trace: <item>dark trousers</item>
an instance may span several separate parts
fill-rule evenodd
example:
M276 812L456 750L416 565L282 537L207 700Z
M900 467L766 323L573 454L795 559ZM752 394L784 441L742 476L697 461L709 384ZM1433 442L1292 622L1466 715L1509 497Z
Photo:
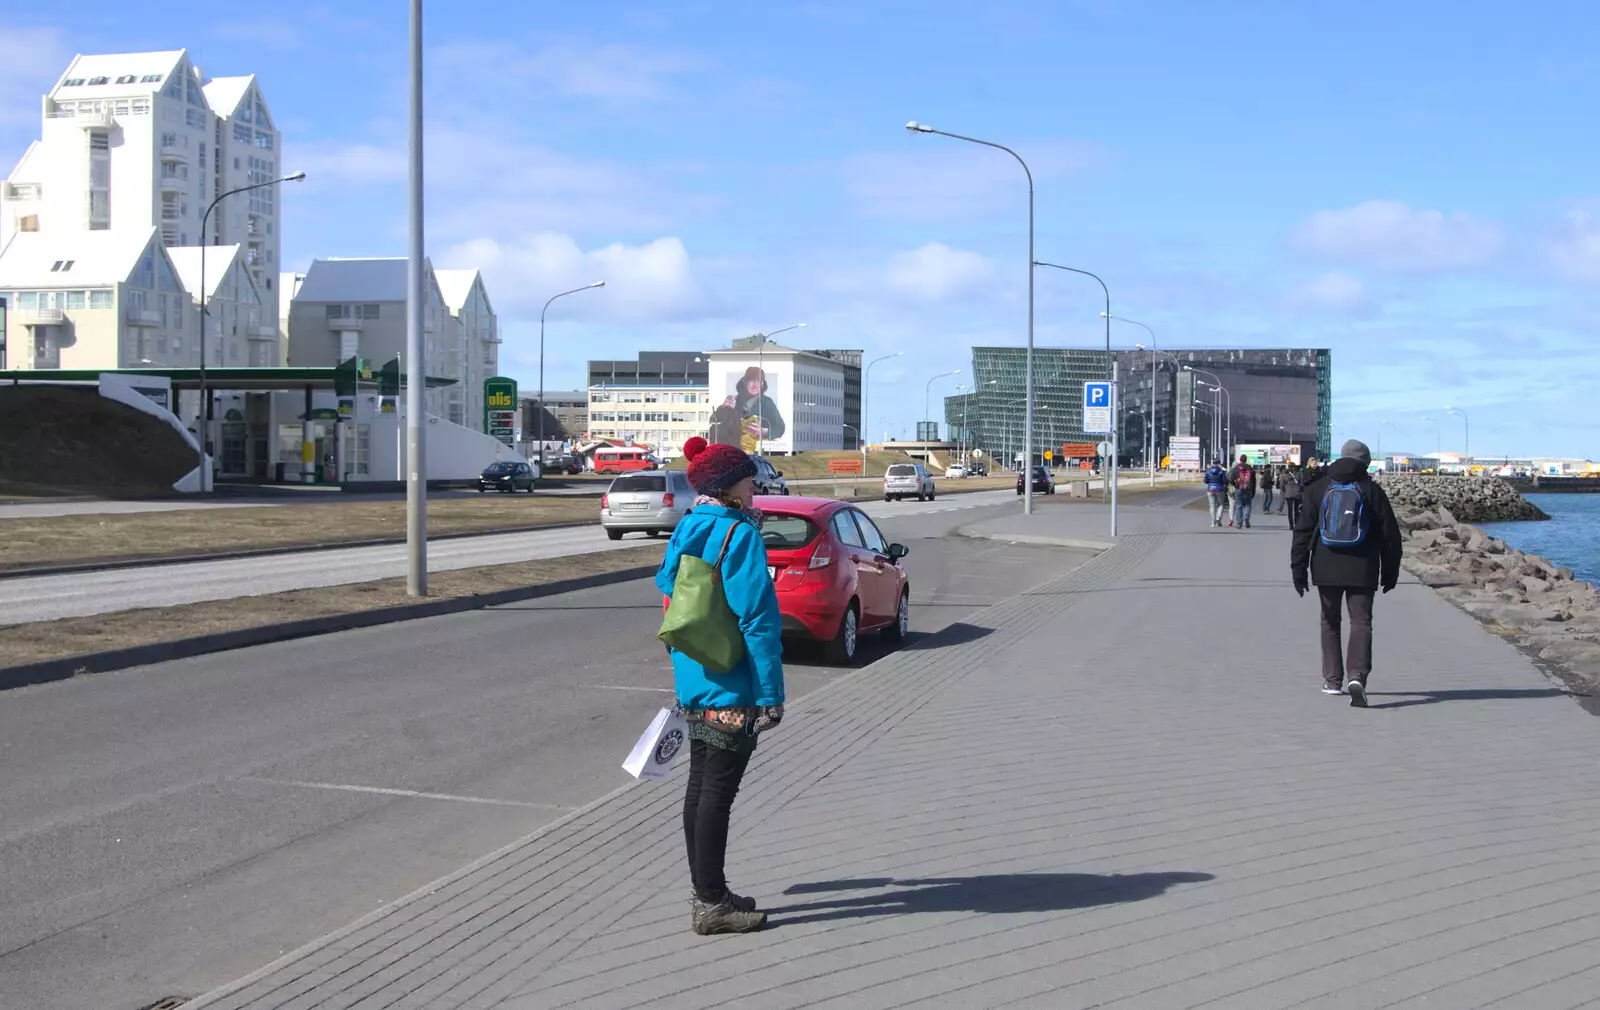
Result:
M1287 498L1285 501L1285 507L1288 517L1288 522L1291 528L1297 524L1299 519L1301 508L1301 498Z
M1366 685L1372 670L1372 616L1376 589L1358 589L1341 587L1317 586L1321 605L1321 637L1322 673L1326 684L1342 688L1345 675ZM1348 609L1350 624L1347 653L1341 652L1341 607Z
M714 903L729 891L724 869L731 810L751 755L750 750L740 753L711 746L700 740L690 740L690 766L683 813L684 830L691 876L695 892L702 900Z

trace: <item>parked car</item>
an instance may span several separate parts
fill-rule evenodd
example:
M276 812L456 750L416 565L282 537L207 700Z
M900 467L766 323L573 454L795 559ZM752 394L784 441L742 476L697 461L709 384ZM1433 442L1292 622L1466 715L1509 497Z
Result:
M969 471L967 467L958 464L947 467L944 475L948 478L964 478L969 475Z
M611 540L620 540L626 532L640 531L651 537L671 532L692 506L696 497L685 473L681 471L662 470L648 473L626 474L615 478L600 500L601 524Z
M1031 467L1033 486L1034 491L1053 495L1055 491L1055 479L1053 473L1048 467L1036 464ZM1019 471L1017 478L1016 491L1018 495L1024 494L1024 478L1023 473Z
M884 480L884 499L887 502L915 496L919 501L933 501L936 495L933 477L921 463L891 464L887 469Z
M903 642L909 627L909 579L902 562L909 552L903 545L888 543L871 519L849 503L823 498L762 496L755 501L764 514L762 529L785 634L823 641L828 662L847 665L855 661L861 632L878 630L891 642Z
M493 490L509 493L513 493L518 490L526 490L531 493L535 490L536 476L534 469L528 462L498 461L491 464L482 471L478 480L477 490L481 493Z
M988 472L987 465L981 462L975 462L970 464L968 470L969 476L973 476L980 477L987 476Z
M610 447L596 450L594 454L594 468L597 473L605 474L620 473L643 470L656 471L660 465L656 457L648 450L641 447Z
M546 453L543 465L545 474L556 474L577 475L583 473L583 461L572 453L561 452L559 453Z
M757 455L751 457L757 468L757 473L754 479L756 493L763 495L789 495L791 492L782 472L776 469L766 457Z

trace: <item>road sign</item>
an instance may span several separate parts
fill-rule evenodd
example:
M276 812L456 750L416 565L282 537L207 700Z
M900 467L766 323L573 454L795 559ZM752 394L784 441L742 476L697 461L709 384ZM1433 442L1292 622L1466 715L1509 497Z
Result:
M484 379L484 426L486 433L510 446L515 444L515 433L517 406L518 402L516 380L506 377L497 376Z
M859 457L848 457L844 458L829 458L828 467L830 474L859 474L862 470L862 463Z
M1102 456L1108 456L1111 451L1111 447L1110 442L1102 441L1096 444L1096 454Z
M1104 381L1085 381L1083 387L1083 432L1093 434L1109 434L1113 431L1112 412L1112 383Z

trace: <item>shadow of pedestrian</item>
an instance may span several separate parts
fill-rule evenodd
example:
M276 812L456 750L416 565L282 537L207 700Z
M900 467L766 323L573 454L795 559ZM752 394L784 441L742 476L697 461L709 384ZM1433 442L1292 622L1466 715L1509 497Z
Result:
M1482 701L1561 697L1571 696L1572 692L1554 688L1526 689L1463 689L1417 692L1366 692L1369 698L1391 697L1405 700L1369 704L1370 709L1398 708L1452 701Z
M941 877L901 880L882 878L820 882L795 885L783 892L788 895L895 888L857 897L836 897L768 909L775 918L770 927L907 913L973 912L995 914L1056 911L1137 901L1159 896L1174 885L1212 881L1214 875L1202 872L1157 872L1120 875L1057 873L997 874L965 877Z

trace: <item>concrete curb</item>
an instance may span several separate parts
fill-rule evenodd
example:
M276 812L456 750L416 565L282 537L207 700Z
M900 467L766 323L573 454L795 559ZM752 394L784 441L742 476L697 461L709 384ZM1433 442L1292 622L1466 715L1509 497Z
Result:
M58 681L85 674L101 673L132 667L354 629L463 612L630 581L652 575L658 566L649 564L537 585L359 612L294 621L20 665L0 668L0 691Z
M236 560L290 554L356 548L403 545L407 542L404 536L307 545L260 548L201 554L130 559L103 562L88 562L55 566L37 566L0 570L0 580L36 576L58 575L203 562ZM429 535L429 542L526 533L600 525L597 521L573 521L537 526Z
M961 527L956 530L956 535L971 538L984 539L1009 543L1064 547L1094 550L1110 550L1118 545L1110 541L1066 538L1029 534L1011 534L987 531L972 527Z

